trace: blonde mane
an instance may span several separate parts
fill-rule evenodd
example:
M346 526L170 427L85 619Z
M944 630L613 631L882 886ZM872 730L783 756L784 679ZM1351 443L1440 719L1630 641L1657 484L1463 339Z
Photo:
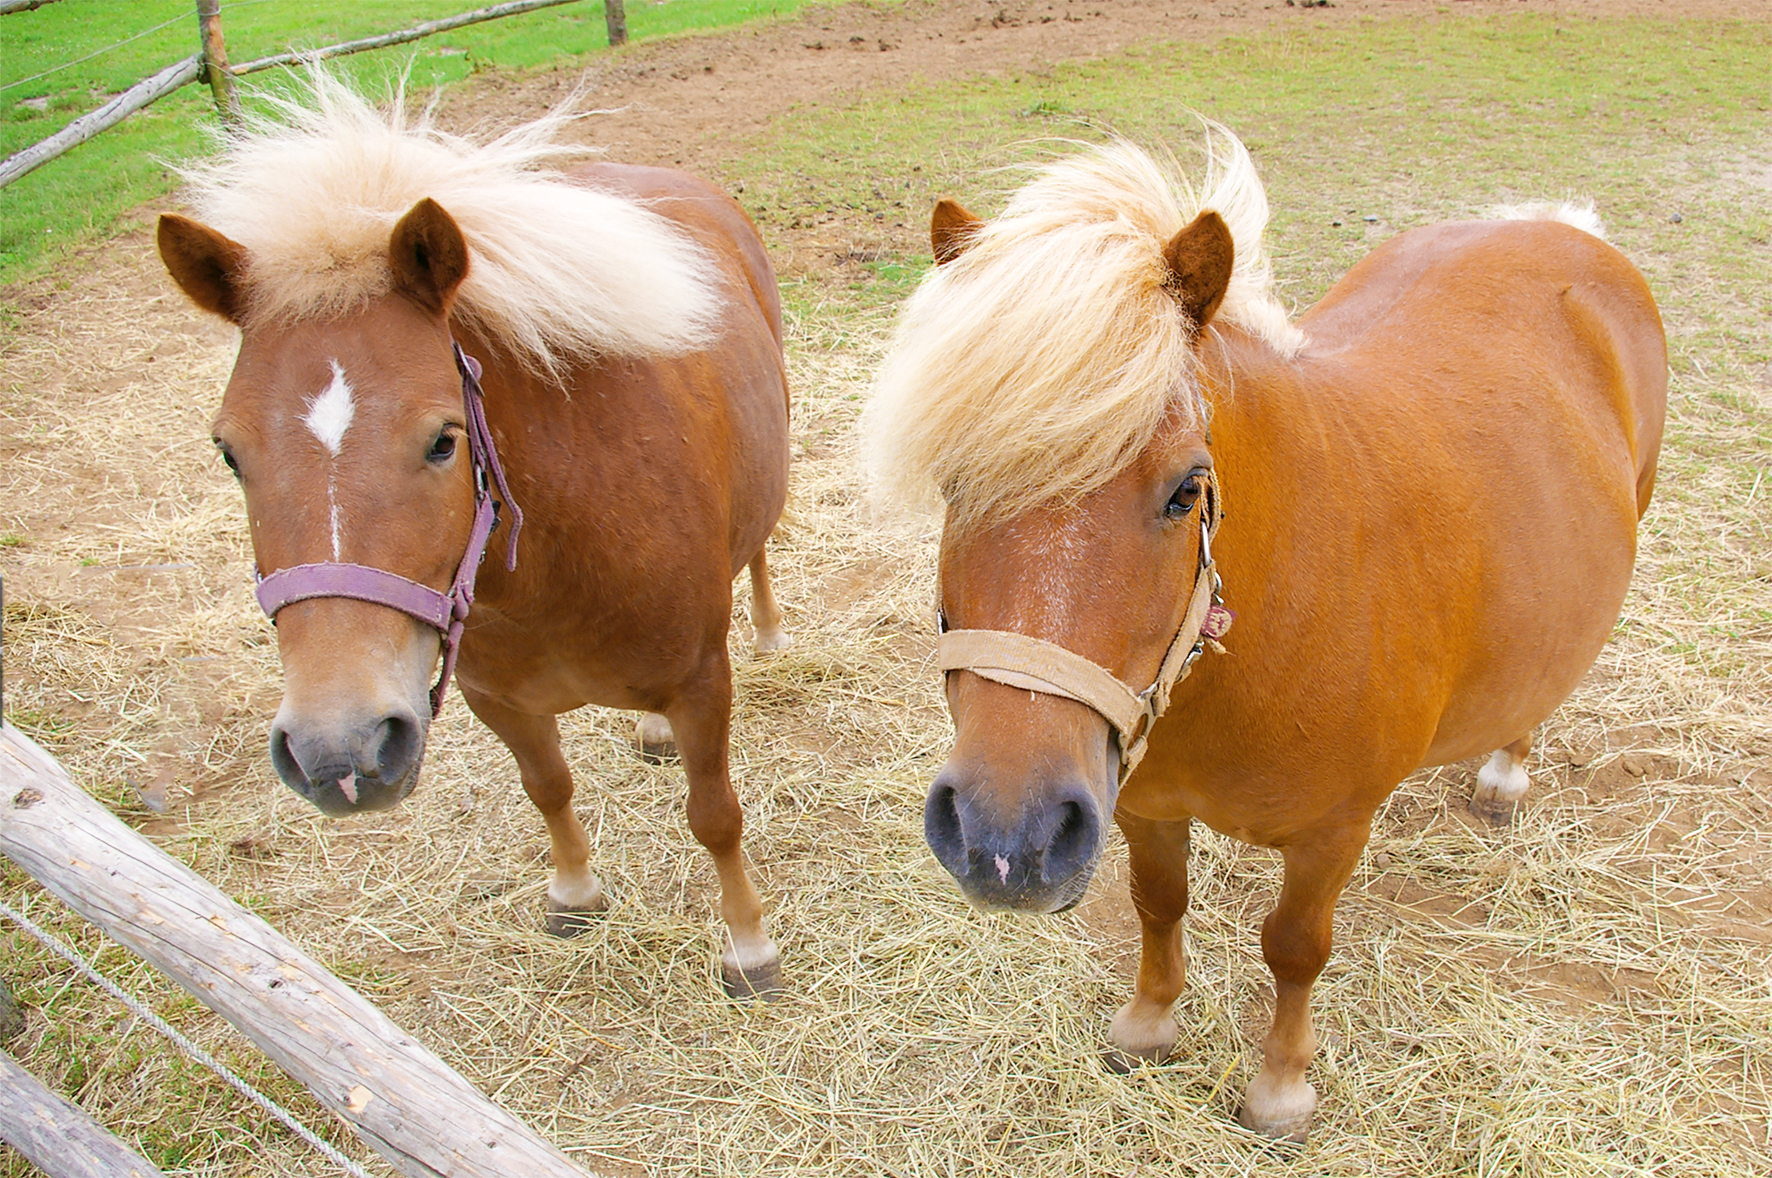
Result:
M272 114L254 118L242 134L225 139L220 154L183 170L196 216L247 248L246 313L249 322L341 315L391 290L388 238L399 218L424 197L435 199L459 224L470 249L470 272L460 288L454 315L473 329L505 344L539 371L558 373L566 361L604 354L655 356L678 354L703 346L717 333L720 304L703 250L660 215L629 198L577 184L540 166L595 150L556 142L557 134L576 117L563 109L480 144L433 127L429 109L409 119L402 92L394 95L385 114L333 74L315 66L300 99L269 97Z
M1227 128L1206 123L1204 176L1196 189L1172 159L1158 160L1125 140L1086 146L1040 169L956 259L931 271L902 310L893 345L876 379L863 424L863 452L876 493L902 502L929 503L937 490L949 498L949 525L960 526L1050 501L1074 500L1105 484L1142 450L1170 411L1201 413L1195 373L1194 330L1166 288L1162 247L1203 209L1217 210L1235 239L1235 269L1217 318L1246 329L1286 356L1295 354L1305 340L1273 295L1262 239L1268 216L1266 196L1245 148Z

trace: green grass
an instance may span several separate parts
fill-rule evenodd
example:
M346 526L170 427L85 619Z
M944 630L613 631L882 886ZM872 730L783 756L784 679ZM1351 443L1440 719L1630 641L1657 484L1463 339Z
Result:
M127 87L196 50L196 23L191 0L63 0L51 6L0 20L0 156L9 155L46 137ZM206 86L190 85L0 191L0 286L32 277L116 229L129 209L168 193L176 184L165 163L200 151L217 118ZM484 71L521 71L570 66L608 51L602 4L582 2L485 23L345 60L347 70L359 76L388 76L408 67L415 87L447 86ZM240 0L222 5L230 61L241 62L299 47L314 47L402 28L483 6L465 0ZM627 6L631 41L642 41L787 15L822 0L672 0L667 5L638 0ZM279 75L267 72L247 80L261 86Z
M1614 235L1668 254L1677 285L1701 240L1739 291L1754 287L1772 228L1767 201L1713 204L1709 182L1761 152L1771 104L1772 30L1762 23L1600 21L1514 17L1498 20L1372 21L1350 26L1292 26L1247 39L1148 47L1099 63L919 87L840 108L802 111L792 136L757 144L738 168L766 225L831 209L853 209L921 229L934 198L951 193L985 214L1017 180L979 167L1029 160L1049 137L1096 137L1105 126L1186 153L1199 136L1192 110L1224 121L1246 141L1269 184L1280 281L1290 299L1307 304L1367 248L1363 214L1376 215L1385 231L1521 199L1591 196ZM1651 159L1690 173L1691 186L1671 191ZM1763 292L1752 310L1772 315ZM1764 340L1739 340L1764 352Z

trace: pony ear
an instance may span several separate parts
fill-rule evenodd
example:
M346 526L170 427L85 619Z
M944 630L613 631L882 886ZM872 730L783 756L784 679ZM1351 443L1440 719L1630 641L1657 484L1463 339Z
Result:
M244 309L240 277L247 258L246 248L206 225L176 214L161 214L157 228L157 246L164 264L177 285L201 308L239 324Z
M1162 249L1167 272L1164 285L1175 295L1183 311L1198 329L1203 329L1218 310L1225 296L1232 273L1235 253L1231 234L1222 217L1208 209L1176 234Z
M937 202L932 214L931 225L931 239L934 258L937 265L944 265L961 255L972 243L973 237L984 221L952 199L944 198Z
M466 242L456 222L438 203L427 197L413 206L395 226L390 239L390 259L396 288L435 314L446 314L469 267L469 256Z

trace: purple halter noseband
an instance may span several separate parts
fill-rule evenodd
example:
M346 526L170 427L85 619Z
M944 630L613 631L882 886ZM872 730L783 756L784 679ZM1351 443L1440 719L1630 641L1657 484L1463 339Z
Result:
M491 534L499 522L500 501L494 499L488 484L488 473L513 517L507 544L507 570L514 571L517 559L516 546L524 515L510 493L485 416L480 363L452 342L454 356L461 375L476 499L475 516L467 547L448 593L443 593L392 572L351 563L325 562L286 567L258 580L256 597L264 612L274 620L282 607L304 600L329 597L354 599L396 609L440 631L443 655L440 679L431 691L432 718L439 714L453 672L466 619L472 606L476 575Z

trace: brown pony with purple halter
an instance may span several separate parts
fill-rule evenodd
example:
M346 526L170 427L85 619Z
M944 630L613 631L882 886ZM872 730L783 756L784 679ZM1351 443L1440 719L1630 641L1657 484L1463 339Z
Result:
M868 410L868 456L878 482L905 495L946 500L939 566L940 665L957 734L924 806L929 847L980 906L1050 913L1077 903L1099 861L1110 816L1125 834L1143 945L1134 993L1111 1021L1112 1063L1166 1057L1180 1036L1170 1010L1182 987L1190 822L1282 852L1285 880L1260 940L1275 981L1275 1016L1239 1119L1268 1136L1304 1138L1315 1108L1310 991L1330 952L1334 904L1358 863L1376 807L1414 769L1487 754L1471 808L1505 822L1524 793L1531 734L1581 678L1610 633L1631 576L1637 523L1653 488L1668 376L1661 320L1643 278L1600 234L1591 210L1541 208L1403 233L1376 249L1294 325L1270 294L1261 242L1268 206L1245 149L1227 130L1210 127L1205 191L1129 144L1085 147L1045 168L989 223L944 200L932 220L936 267L907 305ZM1220 654L1205 644L1211 590L1237 612ZM1167 706L1132 707L1140 683L1161 701Z
M274 618L286 681L271 737L271 763L287 785L330 815L393 807L415 788L428 732L452 675L471 709L510 749L553 844L547 927L567 936L604 905L554 718L587 702L639 711L646 749L675 744L688 778L689 827L715 859L729 937L720 961L728 992L751 995L776 985L779 961L741 850L742 816L728 775L730 582L749 566L757 649L786 646L763 552L787 494L787 403L780 308L772 269L750 221L730 197L689 176L659 169L594 163L563 174L537 166L574 151L552 141L570 116L557 113L483 144L450 137L395 108L386 115L320 70L307 100L286 103L190 175L199 220L162 216L159 250L174 279L195 302L241 328L240 351L212 433L244 489L263 609ZM480 560L502 527L504 560Z

